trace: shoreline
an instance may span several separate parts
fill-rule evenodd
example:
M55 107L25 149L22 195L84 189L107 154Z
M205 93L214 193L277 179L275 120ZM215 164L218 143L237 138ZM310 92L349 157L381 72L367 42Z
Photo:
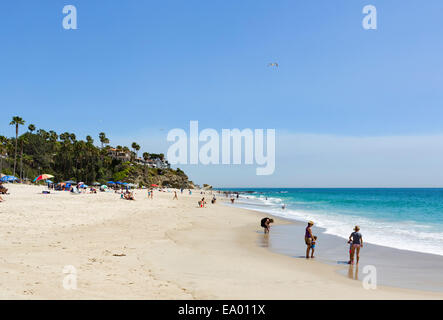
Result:
M284 188L280 189L258 189L252 194L242 194L236 202L236 206L254 210L297 221L317 221L317 226L325 228L328 234L347 239L355 225L364 226L366 242L398 249L438 255L443 256L443 221L441 217L441 197L443 189L437 189L433 191L429 189L406 189L390 188L383 192L381 188L361 189L352 188L342 189L331 189ZM286 210L281 209L282 204L286 204Z
M326 232L326 228L313 226L313 231L319 238L319 244L316 249L316 261L333 266L339 265L340 269L335 271L343 276L354 280L363 279L365 275L362 271L365 265L375 266L378 274L378 284L392 287L443 293L443 276L440 271L443 267L443 255L433 254L401 249L365 242L365 246L360 253L360 267L356 270L346 263L349 259L347 239ZM266 243L262 242L261 245L274 252L295 258L304 258L305 246L303 242L305 224L301 221L278 216L271 213L252 208L239 207L244 209L273 217L275 221L286 222L278 225L274 224L271 228L271 232ZM227 207L237 207L235 206L226 202Z
M302 259L295 259L269 250L260 246L259 221L263 215L246 209L230 208L220 203L220 197L215 205L208 204L207 208L199 208L196 203L202 196L195 190L192 195L178 193L179 200L172 200L173 194L155 192L153 201L147 199L145 190L136 190L136 201L121 200L117 194L110 193L72 195L63 192L47 195L38 194L45 188L31 186L11 185L11 193L0 206L0 244L3 249L0 264L0 299L248 299L285 299L443 299L443 294L438 293L380 286L375 290L365 290L359 281L353 281L335 272L339 267ZM63 289L63 268L67 265L74 265L78 279L76 291Z

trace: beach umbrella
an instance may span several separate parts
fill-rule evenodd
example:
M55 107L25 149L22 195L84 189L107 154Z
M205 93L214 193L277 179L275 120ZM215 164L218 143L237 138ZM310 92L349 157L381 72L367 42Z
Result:
M102 185L101 187L102 189L106 189L109 188L105 185Z
M151 184L152 187L158 187L158 185L156 184Z
M123 183L119 181L118 181L114 183L120 185Z
M14 176L13 176L5 175L7 176L3 176L0 180L2 182L11 182L17 180L18 180L18 178Z
M69 181L65 181L66 184L74 184L77 182L70 180Z
M54 177L53 175L47 174L43 174L38 176L32 181L34 182L42 180L46 180Z
M98 186L100 186L100 183L99 182L95 182L91 185Z
M108 181L107 184L116 184L116 183L112 181Z
M46 180L46 183L52 183L54 182L50 180Z

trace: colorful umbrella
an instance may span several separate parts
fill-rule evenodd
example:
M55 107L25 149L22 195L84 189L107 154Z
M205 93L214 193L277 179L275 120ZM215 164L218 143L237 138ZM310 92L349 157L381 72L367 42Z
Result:
M53 175L47 174L44 174L40 175L33 180L33 182L35 182L41 180L46 180L54 177Z
M151 184L152 187L158 187L158 185L156 184Z

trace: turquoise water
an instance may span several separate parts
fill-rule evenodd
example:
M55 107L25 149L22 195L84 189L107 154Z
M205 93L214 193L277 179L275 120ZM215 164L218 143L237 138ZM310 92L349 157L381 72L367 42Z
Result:
M326 233L347 238L355 225L359 225L365 241L371 243L401 249L443 255L443 189L329 189L308 189L284 188L282 189L228 189L234 191L253 191L253 193L242 194L236 205L290 219L302 221L313 220L318 227L324 228ZM286 204L286 209L282 210L282 204Z

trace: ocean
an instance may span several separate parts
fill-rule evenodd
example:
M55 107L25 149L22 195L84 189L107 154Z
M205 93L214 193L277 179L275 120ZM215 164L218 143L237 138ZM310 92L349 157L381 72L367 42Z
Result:
M243 188L235 189L229 188L230 191L249 192L240 194L240 198L236 201L235 206L258 211L291 220L304 221L313 220L316 227L324 228L324 233L344 238L348 238L355 225L359 225L365 242L398 249L434 254L443 256L443 189L437 188L419 188L415 189L391 188L337 188L325 189L289 188L251 189ZM286 208L282 209L284 203Z

